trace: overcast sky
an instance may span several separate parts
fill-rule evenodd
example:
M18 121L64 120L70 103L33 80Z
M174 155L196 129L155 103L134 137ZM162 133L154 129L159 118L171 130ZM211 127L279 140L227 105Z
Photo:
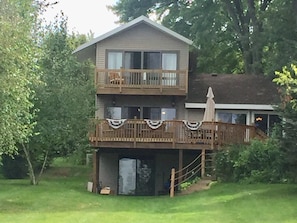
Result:
M71 31L77 32L81 34L86 34L92 31L96 37L105 33L119 26L119 25L115 23L118 19L111 11L107 9L106 5L113 5L118 0L58 0L59 3L53 6L53 8L49 8L45 14L45 18L49 21L52 21L55 16L62 10L67 17L68 15L68 29Z

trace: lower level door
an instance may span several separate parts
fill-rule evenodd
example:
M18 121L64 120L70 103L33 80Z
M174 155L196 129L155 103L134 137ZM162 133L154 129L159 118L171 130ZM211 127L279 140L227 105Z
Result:
M154 183L155 185L154 176L154 159L132 158L121 158L119 161L119 180L118 184L120 189L118 190L120 195L154 195Z

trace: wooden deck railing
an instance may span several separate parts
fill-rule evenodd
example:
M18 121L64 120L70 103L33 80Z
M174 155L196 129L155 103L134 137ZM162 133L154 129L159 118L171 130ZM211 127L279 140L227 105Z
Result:
M170 148L176 148L176 144L198 144L209 145L209 149L213 149L228 144L235 144L249 143L252 138L264 138L258 134L254 126L241 125L217 122L203 122L197 130L191 130L185 125L183 121L173 120L175 121L163 121L161 126L156 129L152 129L145 120L136 120L126 120L120 128L116 129L110 126L107 120L97 120L94 126L94 131L90 133L90 142L95 147L100 146L101 142L114 142L151 143L170 143Z
M100 69L96 68L95 77L95 83L98 88L117 88L121 92L125 89L158 89L158 91L162 93L163 91L172 89L173 90L178 90L186 94L188 89L188 74L187 70L164 70L158 69L154 70L150 69Z

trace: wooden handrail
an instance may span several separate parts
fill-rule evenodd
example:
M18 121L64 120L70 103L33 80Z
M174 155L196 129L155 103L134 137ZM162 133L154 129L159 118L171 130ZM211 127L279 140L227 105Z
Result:
M95 68L95 84L101 86L110 87L115 86L120 88L127 87L141 87L145 88L149 87L160 88L160 92L164 88L177 88L184 89L187 93L187 86L188 70L173 70L151 69L103 69Z

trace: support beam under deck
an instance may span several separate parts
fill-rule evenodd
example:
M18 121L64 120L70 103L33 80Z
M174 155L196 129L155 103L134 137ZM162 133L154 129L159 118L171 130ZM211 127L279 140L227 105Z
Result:
M100 155L99 150L94 150L93 155L93 187L92 192L95 193L99 191L97 191L99 184L98 186L99 182L99 163Z

